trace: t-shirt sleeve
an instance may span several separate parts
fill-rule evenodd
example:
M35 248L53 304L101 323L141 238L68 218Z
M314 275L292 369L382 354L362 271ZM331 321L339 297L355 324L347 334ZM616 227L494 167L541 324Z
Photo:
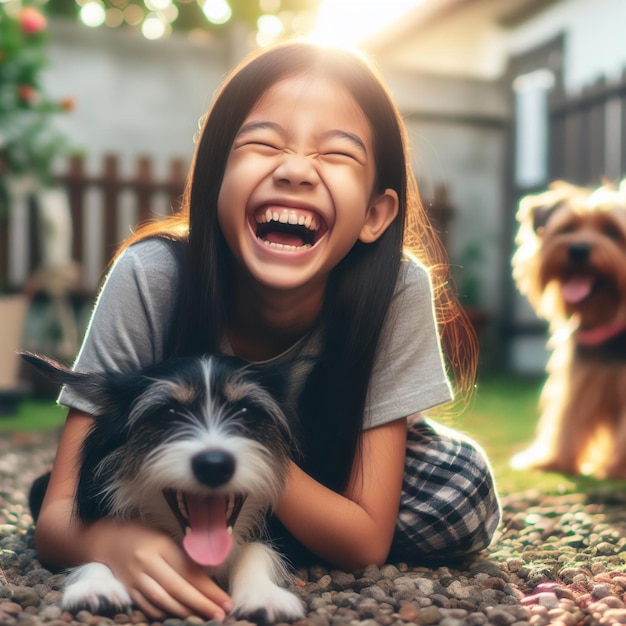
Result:
M130 371L142 368L163 359L166 333L173 315L177 282L179 277L179 267L171 243L157 239L150 239L138 243L126 249L116 261L108 273L98 297L80 350L74 365L74 370L87 372L109 370ZM59 404L92 414L96 406L66 387L62 391L59 398Z
M452 400L452 391L445 369L435 314L432 285L427 269L416 261L408 259L402 265L396 288L381 334L365 405L364 428L369 429L422 411Z

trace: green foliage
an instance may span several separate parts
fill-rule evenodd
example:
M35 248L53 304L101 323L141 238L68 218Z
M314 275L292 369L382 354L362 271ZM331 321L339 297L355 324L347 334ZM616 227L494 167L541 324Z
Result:
M46 18L36 2L11 0L10 2L0 2L0 175L0 181L6 181L6 174L30 174L43 184L51 182L53 159L67 147L63 136L52 127L52 115L72 107L71 100L55 101L46 96L41 80L41 73L47 62L46 53ZM0 192L7 193L0 182Z

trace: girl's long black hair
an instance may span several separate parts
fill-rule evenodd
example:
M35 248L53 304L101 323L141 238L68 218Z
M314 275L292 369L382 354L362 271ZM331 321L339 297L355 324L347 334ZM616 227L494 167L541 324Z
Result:
M442 327L450 315L458 321L458 310L445 284L446 274L441 247L421 205L410 167L404 125L387 89L375 70L355 52L324 48L304 42L290 42L257 53L234 70L223 85L203 122L180 211L163 221L148 224L122 247L152 235L189 241L184 248L183 268L176 318L171 331L169 355L218 354L227 323L230 288L235 275L233 258L219 227L217 215L218 196L231 146L242 123L259 98L275 83L292 75L318 75L343 85L363 111L371 126L377 176L374 193L391 187L399 196L399 215L378 240L370 244L357 243L331 273L319 326L324 330L321 357L309 377L300 401L302 468L325 485L340 492L346 488L361 432L367 391L382 326L391 301L406 243L412 244L418 257L430 268ZM460 380L464 376L460 363Z

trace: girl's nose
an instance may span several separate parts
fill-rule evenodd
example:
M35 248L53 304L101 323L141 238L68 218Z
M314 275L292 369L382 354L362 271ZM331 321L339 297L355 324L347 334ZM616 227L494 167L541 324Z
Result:
M287 153L283 155L280 163L276 168L273 175L274 181L278 184L293 186L314 186L319 180L319 176L315 165L315 161L314 157L309 157L291 153Z

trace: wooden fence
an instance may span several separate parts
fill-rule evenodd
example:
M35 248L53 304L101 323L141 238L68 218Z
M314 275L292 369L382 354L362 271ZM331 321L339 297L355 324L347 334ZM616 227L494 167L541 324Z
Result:
M72 257L84 271L82 289L87 296L94 293L104 268L119 244L137 223L162 215L179 207L188 165L181 160L172 160L169 165L169 171L164 178L155 178L153 162L145 156L137 160L134 174L130 176L121 173L119 159L111 154L103 159L101 174L91 174L87 172L84 159L78 156L70 159L66 171L58 177L58 182L65 187L68 196L72 225ZM41 258L41 250L37 235L37 214L34 196L21 209L26 215L5 215L0 218L0 285L19 291L38 266Z

